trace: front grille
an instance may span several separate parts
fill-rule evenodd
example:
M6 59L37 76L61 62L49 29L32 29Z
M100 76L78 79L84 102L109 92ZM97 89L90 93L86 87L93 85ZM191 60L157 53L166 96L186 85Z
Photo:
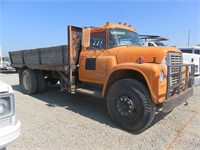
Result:
M170 65L173 65L182 64L183 60L182 55L181 53L169 53L170 61Z
M181 65L183 61L182 54L180 53L169 53L169 65L173 66L170 68L171 79L170 77L170 86L177 84L179 82L180 72L180 67L177 65Z
M179 94L186 90L186 89L191 87L193 86L194 74L194 64L185 64L181 63L183 62L182 54L180 53L168 53L169 59L167 67L167 92L166 99L177 94Z

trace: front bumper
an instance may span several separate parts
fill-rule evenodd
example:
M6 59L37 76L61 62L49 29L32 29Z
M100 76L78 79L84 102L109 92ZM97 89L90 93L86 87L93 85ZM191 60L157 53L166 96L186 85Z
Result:
M6 127L0 129L0 149L4 148L8 144L15 140L15 139L19 137L21 130L20 131L21 124L19 120L14 126L10 126Z
M192 88L189 88L185 91L176 97L173 97L164 101L163 104L162 108L162 112L169 112L174 109L174 108L178 106L182 103L186 101L188 99L193 96L194 91L194 87L190 87Z

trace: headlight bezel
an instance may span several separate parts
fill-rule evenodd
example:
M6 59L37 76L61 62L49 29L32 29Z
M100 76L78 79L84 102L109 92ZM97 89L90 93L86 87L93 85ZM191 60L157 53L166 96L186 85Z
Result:
M0 96L0 103L2 106L0 107L6 107L2 105L6 104L5 103L6 101L8 105L9 104L10 105L6 108L10 108L9 109L7 112L5 111L1 113L0 114L0 119L7 118L13 116L15 113L15 107L14 98L14 94L10 93L1 93Z
M161 63L164 67L166 70L167 72L167 66L170 65L170 54L168 52L164 57Z

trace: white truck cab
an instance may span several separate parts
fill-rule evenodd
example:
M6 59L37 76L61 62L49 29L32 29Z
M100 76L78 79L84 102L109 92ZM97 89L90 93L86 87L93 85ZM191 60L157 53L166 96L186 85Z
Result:
M1 78L0 80L0 150L5 150L7 145L13 141L17 138L18 138L20 134L20 130L21 124L19 120L16 120L15 104L15 100L12 87L9 85L1 81ZM0 61L1 59L1 48L0 50Z
M169 39L160 36L152 35L140 35L140 38L142 42L143 46L151 46L156 47L160 46L164 46L166 45L162 42L160 41L166 41Z
M183 62L186 63L194 63L195 65L195 85L200 85L200 46L177 46L177 48L181 50L183 54Z

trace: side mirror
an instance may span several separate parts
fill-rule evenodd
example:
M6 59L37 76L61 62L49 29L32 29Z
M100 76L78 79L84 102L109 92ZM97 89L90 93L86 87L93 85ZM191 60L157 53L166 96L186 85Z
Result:
M85 47L89 47L90 45L90 28L83 28L82 37L82 46Z

